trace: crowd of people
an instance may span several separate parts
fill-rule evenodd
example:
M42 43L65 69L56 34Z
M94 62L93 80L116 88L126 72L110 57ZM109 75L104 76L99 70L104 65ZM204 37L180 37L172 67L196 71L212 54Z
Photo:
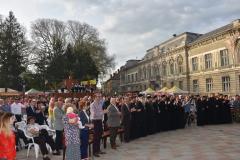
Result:
M96 87L95 87L92 85L86 85L75 83L77 84L72 84L71 91L73 93L93 93Z
M38 144L44 160L49 160L49 146L53 155L63 155L63 159L70 160L88 159L88 149L89 135L93 133L93 156L98 157L106 153L101 150L101 139L104 131L110 131L110 143L112 149L117 149L116 139L118 130L120 127L124 129L124 141L127 143L135 139L160 132L185 128L193 124L200 126L211 124L232 123L231 107L240 108L240 98L237 94L233 99L225 95L198 96L150 95L126 96L110 97L104 96L100 93L95 93L93 97L87 96L80 98L72 98L36 97L14 98L10 97L5 99L0 99L0 158L12 160L16 156L15 149L19 149L21 138L25 144L26 148L33 141L28 137L33 137L34 143ZM26 122L25 128L19 128L18 122ZM49 133L54 129L54 134Z

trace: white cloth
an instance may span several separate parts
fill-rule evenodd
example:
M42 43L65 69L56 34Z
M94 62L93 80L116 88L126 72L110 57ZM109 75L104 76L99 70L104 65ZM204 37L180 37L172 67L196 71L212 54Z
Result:
M78 124L80 129L84 129L86 127L84 126L83 126L81 121L80 120L79 118Z
M27 125L27 135L30 135L28 136L33 137L37 136L39 135L34 135L29 131L33 130L38 131L38 132L42 129L40 125L36 123L32 124Z
M11 106L11 112L15 115L22 115L22 112L23 104L19 103L15 104L17 103L13 103Z

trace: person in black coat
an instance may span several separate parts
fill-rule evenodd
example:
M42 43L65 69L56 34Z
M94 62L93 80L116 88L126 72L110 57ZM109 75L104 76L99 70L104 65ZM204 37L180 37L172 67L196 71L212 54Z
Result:
M160 126L159 123L161 123L157 120L159 120L159 114L160 114L158 102L158 98L159 97L155 96L154 95L152 104L153 110L152 108L153 116L153 120L152 124L153 128L153 133L156 133L160 131L159 126Z
M167 122L166 124L167 116L167 112L166 114L167 110L166 105L165 100L166 102L166 96L164 95L162 95L160 100L158 104L159 109L158 120L159 124L158 127L158 131L166 131L167 129Z
M208 100L208 106L207 104L208 108L208 120L209 124L215 124L216 122L216 99L214 95L215 94L211 94Z
M182 104L179 97L176 97L174 103L175 113L176 111L175 115L176 113L175 122L176 124L175 129L179 129L182 128L182 123L184 123L184 111L182 105Z
M47 121L45 115L44 117L44 112L45 106L42 106L44 105L40 102L37 102L37 104L35 116L36 120L34 121L40 125L44 125L44 121L47 125Z
M231 111L230 102L227 95L225 95L223 101L223 106L224 118L224 122L222 123L232 123L232 116Z
M122 115L121 119L122 118L121 122L124 129L124 140L125 142L129 142L130 140L130 135L131 121L131 117L130 102L129 97L124 97L124 102L121 106L121 111Z
M146 120L145 118L146 124L146 134L153 134L154 132L154 113L152 99L150 95L149 96L148 94L147 99L145 103L146 113L145 111L146 116Z
M26 108L26 112L28 117L35 117L36 119L36 113L37 101L34 99L32 99L29 106Z
M136 103L136 99L134 98L133 97L130 101L131 118L131 122L130 127L131 125L130 132L130 139L133 140L137 138L138 138L137 127L138 123L137 120L137 116Z
M144 96L140 95L139 96L136 103L137 115L137 138L146 136L147 134L146 129L147 125L146 122L146 118L145 107L142 101L143 101L142 98Z
M88 111L89 109L90 104L83 100L79 103L80 105L80 111L78 115L80 117L80 121L81 121L83 127L85 127L81 129L80 139L81 141L81 147L80 145L81 153L81 159L87 159L88 157L88 147L89 133L89 129L94 127L90 122L90 118L89 118L90 116Z
M108 130L108 127L107 122L108 118L107 113L104 113L103 124L104 131ZM103 110L106 110L107 108L110 104L110 97L106 97L106 98L103 104Z

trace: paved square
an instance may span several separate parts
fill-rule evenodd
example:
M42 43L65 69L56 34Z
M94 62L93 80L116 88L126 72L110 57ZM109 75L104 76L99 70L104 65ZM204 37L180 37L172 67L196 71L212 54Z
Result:
M106 150L107 154L103 155L99 158L93 158L96 160L201 160L240 160L240 124L225 124L223 125L213 125L201 127L196 127L196 126L184 129L180 129L175 131L164 132L149 136L127 143L120 144L120 147L116 150L110 149L110 145L109 143ZM26 150L23 150L17 153L17 159L20 160L26 159ZM62 156L51 156L52 160L62 159ZM31 155L28 159L31 160L35 159L33 150L32 148Z

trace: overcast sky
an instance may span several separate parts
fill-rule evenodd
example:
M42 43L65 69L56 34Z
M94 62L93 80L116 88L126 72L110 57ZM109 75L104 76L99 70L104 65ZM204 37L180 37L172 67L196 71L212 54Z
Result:
M232 20L240 18L240 9L239 0L0 0L0 14L6 16L10 10L12 10L20 23L26 27L28 32L30 27L31 22L38 18L55 18L63 21L72 20L76 20L87 23L95 27L99 30L101 37L106 39L109 54L116 54L116 69L125 63L129 59L142 58L146 52L146 50L170 38L174 33L179 34L188 31L190 32L205 33L219 27L231 22Z

